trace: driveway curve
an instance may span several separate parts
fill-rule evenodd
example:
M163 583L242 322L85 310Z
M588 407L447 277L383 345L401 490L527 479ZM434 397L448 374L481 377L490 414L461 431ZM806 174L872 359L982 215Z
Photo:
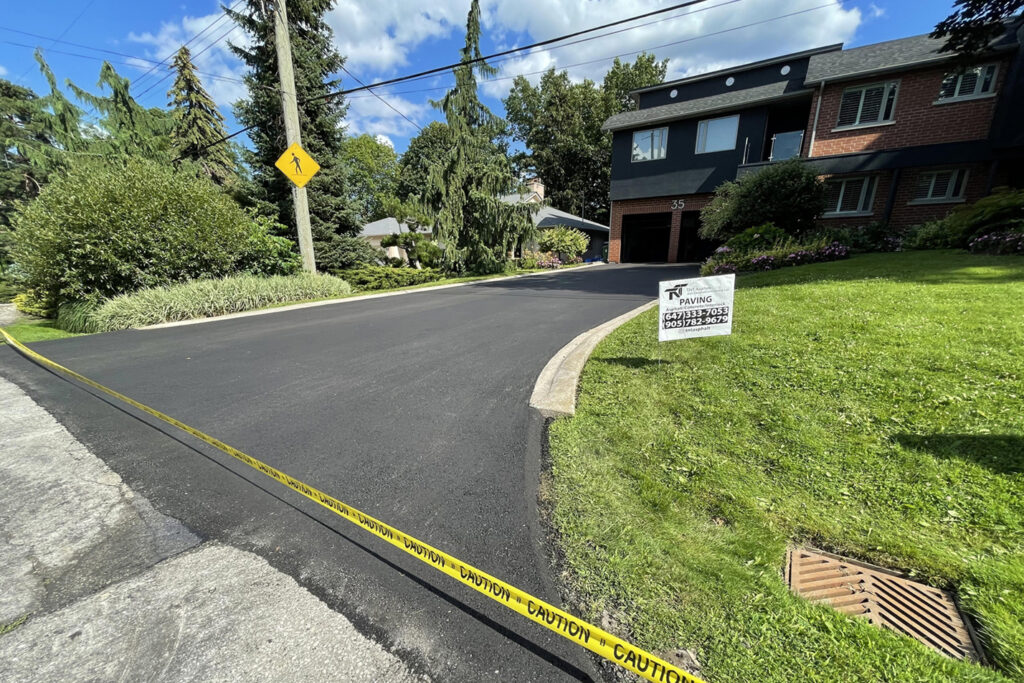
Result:
M536 488L540 454L530 447L542 426L527 406L533 384L549 358L576 335L656 297L657 281L696 275L694 266L607 266L468 286L182 327L112 333L36 344L34 348L60 363L208 433L525 590L557 602L537 536ZM421 672L444 681L514 680L545 681L588 679L595 671L584 652L373 538L298 496L185 436L160 427L43 370L3 346L0 350L0 374L20 385L160 511L178 519L203 536L261 554Z

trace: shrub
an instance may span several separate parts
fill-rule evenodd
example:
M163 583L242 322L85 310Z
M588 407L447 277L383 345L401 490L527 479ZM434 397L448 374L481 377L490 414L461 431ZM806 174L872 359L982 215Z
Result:
M857 252L894 252L903 250L905 238L903 234L889 227L885 222L875 221L864 225L826 227L819 230L817 234L823 238L842 243Z
M14 296L12 300L17 310L24 314L42 317L50 317L55 309L51 306L33 290L29 290Z
M558 255L559 259L564 262L571 262L582 255L589 246L590 238L580 230L571 227L560 226L540 231L537 242L541 252L552 252Z
M909 249L943 249L955 247L954 241L943 220L932 221L910 228L904 241L904 246Z
M999 188L991 194L971 204L963 205L957 208L942 221L950 246L965 248L973 238L986 233L1005 232L1024 232L1024 190L1013 190L1006 188Z
M551 252L542 252L525 250L519 266L524 269L550 268L553 269L558 268L563 265L561 259L555 254Z
M9 282L0 279L0 303L10 303L19 292L16 286Z
M12 255L25 288L33 289L49 310L64 302L113 296L148 287L231 273L239 267L258 268L262 263L281 261L281 244L265 237L268 223L255 221L207 178L138 157L125 163L81 163L53 179L31 203L19 205L15 212Z
M982 235L971 240L968 246L969 250L974 253L1005 254L1024 254L1024 232L999 232Z
M768 250L743 254L722 253L713 255L701 267L701 276L776 269L788 266L795 266L818 262L839 260L847 257L850 251L848 247L837 242L830 242L826 240L819 240L801 245L793 244L774 247Z
M733 252L737 254L768 249L778 244L785 243L788 239L787 234L772 223L767 223L762 225L749 228L729 239L721 249L721 253Z
M385 252L362 238L349 235L340 235L334 234L329 239L316 242L314 246L316 261L319 270L331 272L338 270L348 269L368 265L377 265L383 262L386 258Z
M751 227L772 223L791 236L801 236L813 233L817 220L825 209L825 187L814 172L797 160L790 160L767 166L756 173L746 175L736 181L728 181L717 188L711 201L701 212L700 236L706 239L727 239Z
M339 297L351 294L352 288L346 281L331 276L302 273L291 276L277 276L266 278L249 275L240 275L217 279L197 280L185 283L143 289L130 294L116 296L98 307L89 315L85 324L90 331L109 331L175 321L193 319L258 309L275 304ZM82 314L81 308L72 313Z
M433 268L439 265L442 251L439 246L427 235L423 233L406 232L398 234L387 235L380 241L383 247L397 246L405 250L410 265L418 264L427 267Z
M359 268L336 271L334 275L343 279L360 291L366 291L404 287L432 282L442 279L442 274L439 270L433 269L396 268L377 266L366 266Z
M292 239L271 234L275 225L268 219L253 213L251 227L246 241L243 245L235 264L236 272L268 276L294 274L301 269L301 258Z

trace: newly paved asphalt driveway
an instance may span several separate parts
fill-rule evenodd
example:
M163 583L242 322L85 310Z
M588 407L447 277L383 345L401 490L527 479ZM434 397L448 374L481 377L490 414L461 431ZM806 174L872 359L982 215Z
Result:
M656 297L657 281L696 274L693 267L606 266L578 271L159 330L122 332L38 344L34 348L63 364L200 429L521 588L557 601L537 539L535 490L539 454L530 450L528 432L540 428L527 406L534 381L549 357L577 334ZM163 434L140 419L35 366L5 346L0 349L0 374L19 384L164 513L180 519L199 534L260 553L416 667L440 680L556 680L587 677L593 670L584 652L351 526L281 486L168 427Z

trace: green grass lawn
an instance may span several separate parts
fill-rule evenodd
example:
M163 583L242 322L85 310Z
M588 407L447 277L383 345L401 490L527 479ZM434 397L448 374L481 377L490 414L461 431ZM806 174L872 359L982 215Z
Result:
M577 415L551 424L553 523L559 535L571 588L590 618L616 614L639 644L658 652L679 647L695 651L709 681L871 681L1024 680L1024 259L939 252L875 254L739 278L733 336L657 343L656 310L632 320L600 344L583 373ZM796 598L781 579L785 552L789 543L803 543L907 572L917 579L957 591L963 609L975 617L992 668L951 661L907 638Z
M22 343L26 343L71 337L79 335L56 328L53 320L34 319L24 320L3 327L9 334ZM0 344L5 344L4 340L0 337Z

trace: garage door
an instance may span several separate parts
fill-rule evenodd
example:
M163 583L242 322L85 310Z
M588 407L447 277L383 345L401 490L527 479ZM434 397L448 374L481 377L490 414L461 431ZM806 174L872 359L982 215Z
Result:
M628 215L623 216L620 261L625 263L664 262L668 261L671 220L671 213Z

